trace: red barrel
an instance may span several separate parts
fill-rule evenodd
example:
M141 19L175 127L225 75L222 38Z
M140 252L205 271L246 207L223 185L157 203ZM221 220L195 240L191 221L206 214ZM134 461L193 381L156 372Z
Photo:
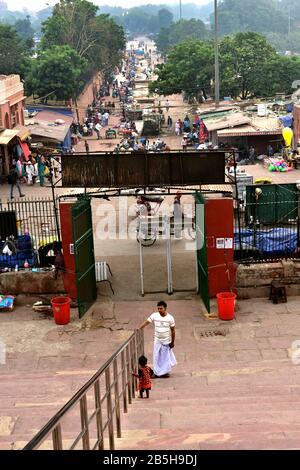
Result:
M217 294L218 310L218 315L221 320L225 320L225 321L234 319L234 308L235 304L236 294L229 292L223 292Z
M56 297L51 299L51 303L52 305L55 322L56 324L60 325L64 325L69 323L70 321L70 308L71 298L62 296L58 297Z

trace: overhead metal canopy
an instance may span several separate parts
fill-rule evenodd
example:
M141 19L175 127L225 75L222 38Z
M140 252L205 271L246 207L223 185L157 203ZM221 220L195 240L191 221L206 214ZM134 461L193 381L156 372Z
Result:
M62 155L62 187L75 187L96 188L94 187L117 188L160 186L166 187L177 185L186 186L204 184L225 184L225 151L183 152L154 153L132 153L128 154L98 153Z

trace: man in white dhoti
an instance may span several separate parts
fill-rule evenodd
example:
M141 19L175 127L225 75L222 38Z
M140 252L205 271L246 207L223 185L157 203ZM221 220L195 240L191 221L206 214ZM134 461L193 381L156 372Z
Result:
M153 362L153 368L155 376L160 377L168 377L173 366L177 364L175 356L172 350L175 343L175 321L173 316L167 312L167 305L163 300L157 303L157 312L152 313L144 323L140 327L141 330L146 326L151 323L154 325L154 339Z

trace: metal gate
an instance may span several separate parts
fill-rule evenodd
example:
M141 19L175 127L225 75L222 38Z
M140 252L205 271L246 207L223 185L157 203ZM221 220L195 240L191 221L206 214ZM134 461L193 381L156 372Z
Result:
M206 308L208 313L210 312L209 286L208 267L206 243L205 218L205 214L204 199L201 193L197 192L195 195L196 209L195 211L196 215L196 240L197 260L197 264L199 287L199 293Z
M94 248L93 239L92 218L90 200L89 198L81 198L76 202L72 208L72 221L74 248L77 294L78 301L79 317L81 318L86 312L96 299L97 295L95 268Z

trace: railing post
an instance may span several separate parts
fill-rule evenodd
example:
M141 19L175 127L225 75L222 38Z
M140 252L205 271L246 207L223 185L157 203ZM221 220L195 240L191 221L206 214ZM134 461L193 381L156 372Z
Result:
M61 425L60 424L56 424L58 425L53 429L52 434L53 450L63 450L62 437L61 429Z
M96 408L96 414L97 432L98 442L99 440L98 449L103 451L104 447L103 431L102 418L101 395L100 390L100 385L99 380L97 380L94 385L95 404Z
M126 366L124 349L121 353L121 358L122 376L122 381L123 399L123 409L124 413L127 413L128 412L127 405L127 395L126 376Z
M108 421L109 439L110 450L115 450L114 439L113 419L112 412L112 405L111 390L110 371L110 367L108 367L105 371L106 386L107 402L107 417Z
M80 400L80 408L81 424L81 428L83 432L82 441L83 446L83 450L90 450L89 435L88 420L87 403L87 399L85 394Z
M121 420L120 412L119 391L119 386L118 381L119 379L118 374L118 370L117 357L116 357L113 363L114 384L115 400L115 409L116 417L117 437L121 439Z
M134 360L134 354L132 342L131 341L129 345L130 357L130 363L131 371L135 370L136 368L136 363ZM131 383L132 397L135 398L136 384L136 378L132 376L131 375L132 380Z
M127 373L127 387L126 387L128 391L128 401L130 405L132 402L132 392L131 394L132 386L132 380L133 378L132 373L132 369L130 369L131 364L131 360L130 355L129 345L127 345L126 350L126 355Z

